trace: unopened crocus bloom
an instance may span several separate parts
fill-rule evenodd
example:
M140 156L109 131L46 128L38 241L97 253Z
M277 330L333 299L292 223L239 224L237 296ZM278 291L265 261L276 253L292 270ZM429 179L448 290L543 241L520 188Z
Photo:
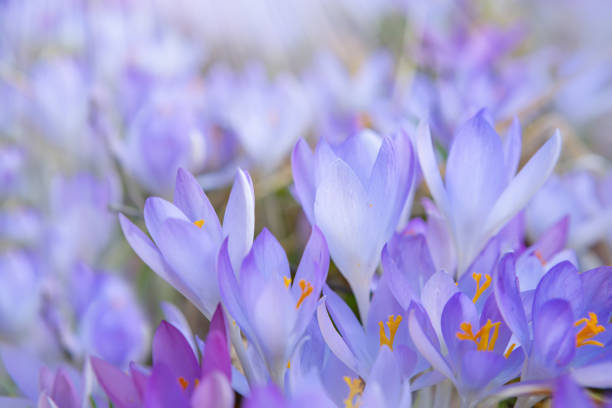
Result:
M501 139L485 116L485 112L481 111L461 127L455 136L448 157L444 184L440 175L427 125L422 122L417 132L417 147L420 164L425 179L438 208L445 219L452 236L457 258L456 276L461 276L466 270L491 237L501 230L507 222L521 210L547 179L554 167L560 154L561 138L558 132L529 160L519 173L515 175L520 157L521 137L519 126L515 120L503 144Z
M198 183L191 174L180 168L177 173L174 204L158 197L149 198L145 205L144 216L146 225L152 240L124 216L119 216L124 235L134 250L148 266L185 296L209 319L212 315L212 311L220 299L217 283L216 263L218 251L224 238L228 238L228 253L234 270L238 270L243 258L250 249L254 230L254 196L252 182L248 173L238 170L225 212L223 227L220 223L214 209Z
M187 340L178 329L166 322L160 324L153 340L153 366L149 373L132 363L129 375L105 361L94 357L91 362L99 382L111 401L119 408L149 407L166 406L171 403L177 408L207 406L222 407L233 407L234 394L231 388L231 362L225 321L222 308L218 306L212 320L201 364Z
M380 261L381 250L396 228L413 181L414 165L412 147L407 135L401 132L397 135L380 138L372 132L364 131L350 137L340 145L333 147L322 139L313 155L305 141L300 140L293 151L292 164L296 194L310 223L318 226L326 237L333 260L349 283L355 295L361 316L365 319L368 313L372 277Z
M249 341L256 359L260 360L258 373L251 375L258 383L265 383L270 378L279 385L283 384L286 369L295 350L313 316L321 290L326 278L329 265L329 256L325 240L318 228L314 226L296 273L292 279L286 254L280 244L268 230L264 229L256 239L251 250L244 259L238 274L235 273L230 260L227 240L221 247L218 266L219 286L223 303Z

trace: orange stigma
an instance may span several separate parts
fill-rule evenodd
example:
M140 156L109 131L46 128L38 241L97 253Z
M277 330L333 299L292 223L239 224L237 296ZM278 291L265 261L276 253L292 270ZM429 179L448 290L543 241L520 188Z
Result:
M178 378L178 381L182 389L185 390L188 388L189 384L189 382L182 376Z
M396 318L394 315L390 315L386 324L389 329L389 337L387 337L385 330L384 325L382 321L379 322L380 332L379 331L380 342L380 346L387 345L393 351L393 344L396 333L400 324L402 320L402 316L398 314Z
M301 295L296 305L296 309L300 309L299 308L302 303L308 296L312 294L313 290L313 288L311 284L303 279L299 280L299 285L301 289Z
M577 334L576 337L576 343L577 347L581 347L587 345L593 345L603 347L603 343L595 340L590 340L597 335L605 331L604 327L598 324L597 314L590 312L588 312L589 318L584 318L577 321L573 324L577 327L583 324L585 324Z
M345 408L358 408L360 404L359 399L363 392L365 385L363 381L359 378L353 379L347 376L343 377L343 378L349 388L349 394L344 401Z
M202 219L198 220L197 220L192 223L201 229L204 224L206 222Z
M498 338L500 322L492 323L490 319L488 319L486 324L475 334L473 334L471 323L465 322L460 324L461 331L455 335L461 340L469 340L474 341L477 345L477 350L482 351L492 351Z
M476 292L472 300L474 304L475 303L476 303L480 297L490 285L491 283L491 277L489 274L485 274L485 282L484 282L481 287L480 283L482 276L482 274L478 273L473 273L472 276L476 283Z

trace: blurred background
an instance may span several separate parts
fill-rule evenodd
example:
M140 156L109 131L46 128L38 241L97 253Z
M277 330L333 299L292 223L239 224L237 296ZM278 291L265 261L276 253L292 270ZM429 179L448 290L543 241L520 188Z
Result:
M191 305L146 267L123 238L116 217L120 211L142 226L143 200L152 195L172 199L176 171L180 166L195 174L221 215L236 168L246 169L253 175L256 198L256 233L265 225L279 238L295 267L310 229L292 193L290 154L297 139L305 138L312 147L322 137L334 144L366 128L381 136L402 129L411 134L420 119L429 121L441 157L445 155L457 125L484 107L502 132L516 115L523 126L523 153L527 158L558 127L564 137L564 151L557 173L520 216L531 240L563 216L570 215L570 246L577 251L582 268L612 263L612 131L612 23L612 2L601 0L570 1L266 0L258 1L166 0L0 0L0 342L27 348L47 361L66 362L80 368L86 355L95 354L119 366L149 359L150 334L171 302L183 310L197 334L205 334L207 322ZM340 274L331 272L328 283L341 293L350 293ZM412 215L422 216L419 195L426 194L423 186L417 193ZM11 394L11 382L0 382L0 394Z

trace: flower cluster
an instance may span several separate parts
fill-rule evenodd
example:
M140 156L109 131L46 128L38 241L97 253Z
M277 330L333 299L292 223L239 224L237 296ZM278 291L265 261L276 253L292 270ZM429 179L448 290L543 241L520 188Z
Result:
M612 265L612 223L612 144L606 133L612 107L610 58L606 55L610 6L594 0L549 5L514 2L331 1L323 3L295 0L261 5L250 2L91 0L28 1L0 0L0 406L50 408L282 408L509 407L594 407L612 404Z

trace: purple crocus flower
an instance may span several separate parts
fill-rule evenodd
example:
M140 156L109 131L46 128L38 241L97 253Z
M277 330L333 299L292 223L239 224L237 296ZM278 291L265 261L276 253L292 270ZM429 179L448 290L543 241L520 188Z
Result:
M183 169L177 171L174 204L156 196L146 200L144 214L145 222L152 239L149 238L123 215L119 216L124 235L134 250L148 266L185 296L209 319L212 315L213 309L220 299L217 283L216 263L218 251L224 238L228 237L227 248L232 267L237 270L251 245L254 228L254 195L252 182L248 173L238 169L225 212L224 222L222 227L210 202L193 176Z
M440 175L427 125L422 122L417 132L417 147L420 164L426 181L440 212L444 217L452 236L457 258L457 270L451 271L460 277L493 235L500 231L525 205L546 180L552 171L560 153L561 145L561 138L558 132L551 138L515 176L520 156L521 137L518 122L514 122L504 144L485 116L485 112L481 111L461 127L455 136L450 150L446 168L446 179L444 184Z
M611 386L609 372L611 365L607 348L612 342L612 327L609 322L610 310L612 310L612 275L610 267L601 267L579 274L575 266L566 261L559 263L544 275L534 291L521 292L520 283L516 277L513 254L509 254L503 258L494 277L494 292L500 308L500 313L518 342L529 356L522 380L549 380L570 371L575 380L582 385L605 388Z
M419 319L418 310L413 311L407 319L411 337L420 353L430 362L434 369L452 381L459 393L463 407L474 407L479 401L495 392L501 386L518 375L524 358L524 354L508 343L512 333L502 320L493 296L489 297L483 311L479 313L472 299L457 291L446 303L441 315L441 337L447 349L447 354L443 355L437 338L433 338L425 332L427 325L423 327L423 318Z
M325 240L318 228L314 227L295 275L292 279L289 264L283 248L270 232L266 229L261 232L243 262L237 276L230 260L228 242L224 241L219 254L218 269L221 297L224 305L252 345L251 352L261 361L259 373L255 374L257 382L267 382L268 377L279 385L283 385L286 368L294 352L313 316L322 286L325 281L329 265L329 256Z
M403 133L381 139L372 132L364 131L350 137L340 145L332 147L324 140L320 141L314 154L310 150L305 141L300 140L293 151L292 164L296 194L310 223L318 226L326 237L333 260L349 283L355 295L360 313L364 317L368 315L369 302L372 277L380 261L381 250L397 226L413 181L414 165L412 148L408 136Z
M306 408L315 406L325 408L333 408L337 406L331 402L321 390L301 390L297 395L288 397L284 395L281 391L273 382L265 386L254 387L250 395L245 401L243 405L244 408Z
M149 373L134 364L130 365L129 375L107 362L98 358L92 357L91 362L99 382L111 401L119 408L150 407L164 407L170 404L179 407L201 406L232 407L234 402L234 394L231 388L231 362L225 321L222 308L218 306L212 319L205 349L200 364L189 343L178 329L164 321L159 326L153 340L153 366Z

